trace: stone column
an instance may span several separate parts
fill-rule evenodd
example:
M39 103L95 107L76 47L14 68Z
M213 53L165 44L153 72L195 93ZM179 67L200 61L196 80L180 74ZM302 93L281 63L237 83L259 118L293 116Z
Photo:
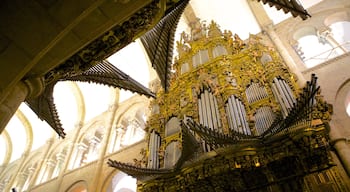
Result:
M27 158L29 154L29 150L30 150L27 145L26 150L22 155L20 159L18 165L17 163L16 171L14 171L14 173L12 177L9 181L9 182L6 187L5 191L10 191L14 186L15 188L17 184L19 179L21 179L21 178L20 174L23 172L20 172L23 168L25 164Z
M48 159L46 162L46 166L44 174L42 178L41 179L41 183L45 182L46 181L51 179L52 177L53 172L56 164L56 161L52 159Z
M33 78L31 79L23 80L17 83L17 84L7 95L7 96L2 99L0 103L0 134L4 129L9 121L15 113L18 108L23 101L28 98L34 98L36 97L43 91L44 87L44 80L41 78Z
M341 124L340 126L336 121L337 120L334 120L330 121L331 130L330 133L330 139L331 139L330 143L332 144L336 151L336 153L340 161L348 176L350 177L350 137L346 137L346 134L345 136L340 132L345 128L341 128Z
M296 64L292 58L289 54L288 50L286 48L283 44L277 33L275 32L273 23L268 16L265 11L261 3L256 1L248 0L247 1L247 2L258 23L260 27L268 36L274 44L277 50L292 73L294 73L298 79L298 82L297 80L299 86L303 86L304 85L306 81L304 77L297 67Z
M78 145L77 143L77 149L76 149L77 151L75 155L73 165L72 167L73 169L79 167L81 164L82 158L83 160L83 155L88 148L88 146L83 143L79 143Z
M36 171L34 171L33 175L30 180L28 186L28 191L30 191L32 187L33 187L40 182L41 174L44 170L43 170L45 166L44 164L44 160L48 157L48 153L50 150L54 140L53 137L46 142L46 149L45 147L43 154L42 152L42 157L36 168Z
M120 127L116 129L117 134L115 143L113 148L113 152L116 151L118 151L121 147L121 141L123 136L125 132L125 130L121 127Z
M97 155L95 155L97 148L97 146L101 141L98 137L94 136L89 140L88 152L87 159L88 162L95 160L97 157Z
M22 189L24 185L28 178L29 174L26 172L22 172L18 175L17 182L14 187L15 187L17 191L22 191Z
M61 152L57 154L56 157L56 165L54 170L53 175L52 177L56 177L62 172L62 168L63 168L66 156L67 155L63 152Z
M333 37L333 35L330 29L328 28L322 30L322 29L317 31L318 39L324 43L329 43L333 48L339 52L342 52L339 54L343 54L347 53L347 49L338 43Z
M28 169L28 176L21 189L22 190L24 191L27 190L27 189L29 186L31 179L32 181L33 173L34 173L36 169L35 167L32 167Z
M102 187L104 180L100 178L100 176L102 172L103 166L105 163L105 159L104 159L109 141L110 137L106 136L104 136L101 142L100 154L99 155L97 163L96 174L95 173L96 176L94 182L93 182L91 187L91 191L100 191ZM115 120L115 116L118 106L117 101L109 107L109 112L107 117L106 118L107 123L106 124L107 126L105 131L105 135L109 135L111 134L113 125Z

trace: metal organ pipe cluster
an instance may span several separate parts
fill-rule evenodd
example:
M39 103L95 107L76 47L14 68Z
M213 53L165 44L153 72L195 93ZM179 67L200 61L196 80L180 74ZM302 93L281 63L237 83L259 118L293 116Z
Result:
M265 88L259 85L259 83L252 82L246 89L245 91L247 99L249 103L252 103L257 101L268 97L268 95Z
M264 106L256 110L256 112L254 116L255 120L255 127L258 134L259 135L260 135L266 131L271 125L273 122L275 118L275 115L270 106Z
M285 118L291 109L296 101L293 95L293 93L288 84L283 79L274 77L276 78L273 79L272 87L272 91L276 99L279 103L280 104L282 113Z
M246 115L247 117L245 107L241 100L234 96L230 96L226 104L225 108L228 119L228 121L230 129L236 132L242 133L247 135L251 135L251 133L247 120Z
M199 98L198 98L199 118L200 124L201 124L209 128L209 129L213 129L218 131L221 132L221 126L220 115L216 98L211 92L206 89L202 92L201 93ZM203 144L204 150L206 151L210 151L209 147L204 143Z
M147 168L154 169L158 169L159 167L159 150L161 142L161 139L158 133L157 134L155 130L152 130L150 135L149 142L149 152Z

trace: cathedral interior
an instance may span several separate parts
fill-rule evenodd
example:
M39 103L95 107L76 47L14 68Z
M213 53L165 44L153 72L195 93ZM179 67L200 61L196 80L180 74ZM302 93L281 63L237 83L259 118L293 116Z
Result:
M350 191L350 3L346 0L223 0L219 1L201 0L82 0L76 1L54 0L15 1L5 0L0 6L0 127L0 192L97 192L212 191L221 192L270 191L343 192Z

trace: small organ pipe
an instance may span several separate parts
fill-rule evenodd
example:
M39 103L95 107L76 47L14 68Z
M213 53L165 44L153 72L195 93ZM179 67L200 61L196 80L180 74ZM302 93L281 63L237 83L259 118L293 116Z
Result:
M211 94L209 94L210 108L211 115L210 115L211 117L212 129L217 130L217 126L216 113L214 103L214 96Z
M211 113L210 109L209 94L207 90L205 90L204 94L205 98L205 102L206 116L205 116L207 120L207 122L206 126L210 128L211 130L212 128Z
M232 117L232 119L234 123L234 127L232 127L233 130L238 132L238 127L236 118L233 105L232 100L233 99L229 98L229 104L228 102L229 106L228 105L229 109L229 110Z
M284 97L285 96L287 103L286 101L288 108L287 106L288 110L292 108L293 104L292 100L288 97L290 97L288 92L285 87L284 82L283 80L279 80L279 83L283 92Z
M216 98L214 96L214 100L216 115L218 124L218 128L222 127L221 126L221 122L220 118L221 116L220 115L218 106ZM218 130L221 132L222 132L222 129Z
M232 113L230 113L229 104L227 103L226 107L225 105L226 115L228 120L229 126L229 127L232 131L234 127L233 123L233 120Z
M200 124L204 125L203 124L204 122L203 119L203 114L202 109L203 111L202 106L201 98L199 98L198 101L199 117Z
M235 117L236 117L237 127L237 131L241 133L242 133L242 127L241 123L239 119L239 112L237 108L237 106L235 100L236 99L232 99L233 108Z
M203 120L203 124L204 126L208 126L206 115L207 117L207 115L205 107L205 97L203 92L201 95L202 100L201 98L201 102L202 106Z
M246 127L245 127L243 119L243 114L244 116L242 109L240 105L241 104L237 98L233 99L235 100L236 106L238 108L239 114L239 118L241 125L241 131L242 129L241 133L245 133L245 131Z
M250 104L251 102L251 95L249 87L250 88L250 86L246 88L245 92L246 94L247 100Z
M248 122L246 117L247 115L246 116L246 111L243 104L242 103L242 107L244 110L244 116L243 114L244 120L243 118L246 129L246 131L247 135L251 135L251 130L250 130Z

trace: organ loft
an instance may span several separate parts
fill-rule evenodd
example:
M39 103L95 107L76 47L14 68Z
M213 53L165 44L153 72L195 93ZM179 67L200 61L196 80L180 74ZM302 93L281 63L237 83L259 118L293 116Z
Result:
M329 141L330 122L333 107L323 100L316 76L312 75L304 87L299 87L297 77L289 70L273 47L260 36L251 35L245 42L230 31L221 31L218 25L213 21L207 26L202 24L191 30L190 34L182 33L180 40L176 44L178 56L172 64L173 71L168 86L157 88L157 97L151 103L151 113L146 127L148 144L141 153L145 156L132 164L109 159L109 165L138 178L138 190L143 191L283 191L313 191L319 188L316 181L321 178L332 182L321 187L327 191L347 191L337 166L333 163Z

